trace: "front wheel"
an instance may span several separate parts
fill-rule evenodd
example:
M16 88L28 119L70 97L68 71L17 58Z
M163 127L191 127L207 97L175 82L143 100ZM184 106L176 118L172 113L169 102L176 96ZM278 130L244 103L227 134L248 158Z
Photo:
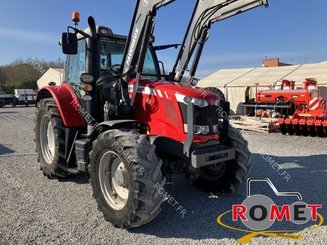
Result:
M236 151L235 159L225 162L214 165L204 167L199 169L199 178L194 181L194 184L198 186L201 190L205 191L214 192L227 192L235 191L247 178L250 172L251 166L250 158L251 154L248 148L248 143L239 132L239 131L231 127L230 127L227 139L225 140L224 145L234 147Z
M91 183L93 191L93 195L97 202L98 208L103 214L105 219L110 222L116 227L128 229L128 228L137 227L149 222L161 211L160 206L163 200L163 196L157 191L164 186L165 180L161 172L161 166L162 162L157 157L155 153L155 146L150 144L147 139L146 135L141 135L137 133L118 130L110 130L99 135L97 139L93 144L93 149L90 153L91 164L90 169Z

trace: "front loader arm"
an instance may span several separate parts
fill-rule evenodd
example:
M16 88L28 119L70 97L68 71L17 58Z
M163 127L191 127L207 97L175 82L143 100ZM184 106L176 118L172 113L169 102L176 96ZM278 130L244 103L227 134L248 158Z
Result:
M132 22L127 41L123 59L122 64L122 73L125 79L125 80L129 77L128 73L134 70L136 71L136 79L134 85L133 92L130 104L133 106L140 77L142 72L147 50L153 35L154 26L156 13L158 9L175 1L176 0L137 0Z
M197 2L182 45L172 72L170 75L171 80L181 81L184 73L187 68L196 48L197 49L190 72L190 77L194 77L204 45L208 38L208 34L212 24L217 22L244 12L259 6L268 6L268 0L197 0Z
M132 22L127 40L125 51L122 64L123 64L122 71L124 73L136 68L138 72L142 72L143 61L153 33L155 16L158 9L175 1L176 0L137 0L134 14Z

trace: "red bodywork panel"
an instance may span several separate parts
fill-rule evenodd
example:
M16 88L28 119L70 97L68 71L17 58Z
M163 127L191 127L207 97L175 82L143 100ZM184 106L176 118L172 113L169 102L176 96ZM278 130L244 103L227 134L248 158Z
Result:
M75 93L71 87L66 83L64 83L60 86L48 86L44 87L38 92L38 96L37 101L45 97L49 97L49 93L53 97L57 105L65 126L68 127L82 127L87 125L85 121L80 113L81 107Z
M195 88L191 86L183 85L179 83L163 81L145 81L141 80L139 84L139 89L135 101L135 114L133 119L143 122L148 128L148 134L151 136L163 136L181 142L185 142L187 138L187 133L184 132L184 125L180 108L176 96L176 94L182 95L205 100L210 104L214 104L220 98L215 93L201 88ZM199 143L203 143L212 140L218 140L219 138L217 134L212 135L194 135L194 142ZM131 97L132 88L135 81L134 79L129 82L129 93Z
M312 91L307 90L303 89L295 89L293 90L270 90L258 91L256 95L256 100L257 102L270 103L275 103L279 100L277 99L281 99L285 102L287 102L294 101L295 105L306 105L312 98Z

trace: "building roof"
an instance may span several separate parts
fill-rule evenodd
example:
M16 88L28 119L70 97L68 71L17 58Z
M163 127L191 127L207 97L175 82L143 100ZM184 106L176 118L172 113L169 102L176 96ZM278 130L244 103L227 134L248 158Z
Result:
M299 85L307 78L313 78L317 79L319 85L327 85L327 61L315 64L308 64L287 66L275 67L261 67L253 68L231 69L222 69L214 73L203 79L199 83L199 85L205 87L211 86L220 87L248 87L255 86L255 83L259 83L261 85L270 85L276 82L278 82L284 79L296 81Z

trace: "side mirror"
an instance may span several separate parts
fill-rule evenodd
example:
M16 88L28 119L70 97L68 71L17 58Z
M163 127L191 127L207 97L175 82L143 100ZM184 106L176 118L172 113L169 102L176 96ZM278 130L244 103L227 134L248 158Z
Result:
M78 53L78 46L77 35L74 33L63 33L61 42L62 48L63 53L69 55L74 55Z

